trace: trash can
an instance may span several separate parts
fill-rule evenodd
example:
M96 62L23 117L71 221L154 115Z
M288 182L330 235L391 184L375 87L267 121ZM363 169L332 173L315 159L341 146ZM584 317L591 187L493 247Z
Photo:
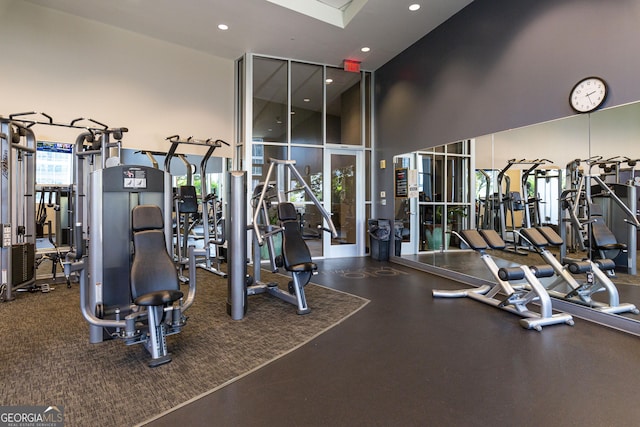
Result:
M404 224L402 220L397 220L394 222L395 250L394 255L398 257L401 256L401 250L403 238L404 230Z
M385 261L389 260L389 251L391 232L391 222L386 219L368 219L368 230L370 238L370 250L372 259L380 261Z

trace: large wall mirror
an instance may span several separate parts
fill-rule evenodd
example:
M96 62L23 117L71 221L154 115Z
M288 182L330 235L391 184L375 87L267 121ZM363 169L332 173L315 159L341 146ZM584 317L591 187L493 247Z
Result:
M529 225L545 225L553 227L566 240L565 252L556 256L581 258L595 252L595 248L581 248L579 242L585 240L569 227L568 203L574 203L579 217L578 205L582 203L567 190L579 186L576 176L592 175L601 179L632 212L633 216L616 206L616 201L593 180L588 187L594 211L601 210L608 228L614 231L620 240L632 247L637 246L638 228L631 225L638 217L638 194L634 193L640 183L640 102L585 114L471 138L469 176L471 198L468 212L459 221L459 228L490 228L507 231L505 241L512 245L513 252L491 254L507 263L542 264L543 260L534 252L520 248L518 237L509 230ZM478 263L477 268L459 256L473 256L452 237L450 244L440 244L436 250L422 244L403 245L402 260L436 267L454 273L451 277L473 276L481 280L492 280L492 276L483 263ZM618 287L621 301L640 306L640 280L636 268L637 250L628 255L623 252L603 254L616 260L618 267L612 280ZM519 200L512 200L501 215L498 211L498 202L493 199L497 193L504 197L514 192ZM423 150L397 157L419 159L427 152L448 152L445 146ZM407 209L409 202L396 199L396 212L407 212L418 214L419 210ZM640 316L629 312L610 316L632 319L640 325ZM426 225L414 220L414 225L419 230ZM535 199L527 205L524 198Z

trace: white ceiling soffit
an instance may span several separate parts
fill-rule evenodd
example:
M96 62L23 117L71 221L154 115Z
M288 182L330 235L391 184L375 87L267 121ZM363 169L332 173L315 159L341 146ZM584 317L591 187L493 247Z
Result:
M267 0L267 1L324 22L341 28L345 28L351 20L362 8L366 4L368 0Z
M0 14L9 13L11 8L41 6L206 53L217 57L233 60L248 52L321 64L341 65L346 57L361 62L363 70L374 71L469 4L472 0L350 0L287 0L287 4L302 4L315 3L342 15L341 25L350 22L344 29L282 6L272 1L254 0L0 0L0 4L9 5ZM419 1L422 6L418 12L409 12L407 5L414 1ZM222 23L229 25L228 31L221 31L216 26ZM370 52L361 52L363 46L370 47ZM41 16L32 10L33 16Z

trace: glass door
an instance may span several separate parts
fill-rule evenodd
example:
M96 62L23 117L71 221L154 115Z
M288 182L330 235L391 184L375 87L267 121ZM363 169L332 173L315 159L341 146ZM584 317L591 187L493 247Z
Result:
M346 149L325 149L325 171L324 176L330 178L325 180L325 193L328 197L326 208L331 212L332 219L338 235L335 239L329 233L325 233L324 239L325 257L330 258L356 256L364 255L364 231L366 226L363 217L364 212L363 168L362 151Z

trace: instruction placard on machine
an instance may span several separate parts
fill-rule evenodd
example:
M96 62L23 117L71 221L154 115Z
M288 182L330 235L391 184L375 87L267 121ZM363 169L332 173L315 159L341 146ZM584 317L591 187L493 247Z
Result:
M147 188L147 180L146 171L142 169L138 168L130 168L123 170L123 187L126 188L141 189Z
M11 224L1 224L2 232L1 247L6 248L7 248L11 247L12 243L12 231Z

